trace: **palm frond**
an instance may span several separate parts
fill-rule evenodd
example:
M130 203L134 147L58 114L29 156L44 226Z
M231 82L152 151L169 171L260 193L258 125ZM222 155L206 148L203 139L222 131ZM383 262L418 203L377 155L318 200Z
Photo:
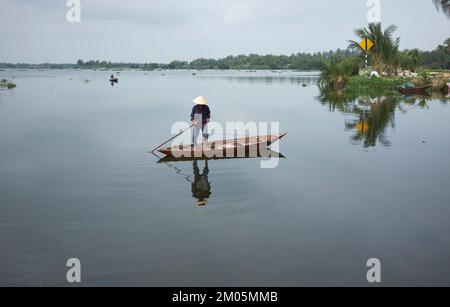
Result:
M433 2L436 7L438 11L441 11L450 18L450 0L433 0Z

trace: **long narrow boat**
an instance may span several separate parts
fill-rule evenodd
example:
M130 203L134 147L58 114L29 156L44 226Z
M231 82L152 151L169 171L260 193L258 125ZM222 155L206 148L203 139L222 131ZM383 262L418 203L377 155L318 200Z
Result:
M283 133L276 135L271 135L252 137L247 137L210 142L198 145L183 145L157 149L159 152L178 159L195 158L223 158L250 157L267 156L268 151L267 147L287 135L287 133Z
M427 92L432 86L433 85L427 85L425 86L409 88L399 87L397 89L400 93L405 94L423 94Z

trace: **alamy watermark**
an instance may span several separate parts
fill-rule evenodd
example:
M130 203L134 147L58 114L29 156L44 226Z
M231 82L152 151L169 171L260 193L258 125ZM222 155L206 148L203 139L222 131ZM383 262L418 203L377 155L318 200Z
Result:
M381 0L368 0L367 2L367 6L369 9L367 13L367 19L368 23L380 23L381 21Z
M370 268L367 273L366 276L368 282L371 283L381 283L381 261L376 258L372 258L367 261L367 267Z
M66 5L69 9L66 14L66 18L69 23L80 23L81 21L81 1L79 0L67 0Z
M66 5L69 9L66 14L66 18L69 23L81 23L81 0L67 0ZM367 6L369 9L367 13L367 19L368 23L377 23L381 22L381 0L367 0Z
M367 261L366 265L369 269L366 274L367 283L368 282L372 284L377 283L382 283L381 276L381 261L377 258L372 258ZM66 265L69 269L66 274L66 279L68 283L81 283L81 261L77 258L71 258L67 260Z
M79 259L75 258L71 258L67 260L66 265L66 266L70 268L67 272L66 274L66 278L67 282L72 283L80 283L81 281L81 263Z

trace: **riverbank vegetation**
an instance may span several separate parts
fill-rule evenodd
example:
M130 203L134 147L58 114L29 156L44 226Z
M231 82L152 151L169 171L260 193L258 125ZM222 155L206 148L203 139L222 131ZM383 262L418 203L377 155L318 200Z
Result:
M344 94L352 96L365 95L380 95L395 94L398 86L407 83L417 86L432 85L432 91L449 91L446 85L450 80L450 73L444 70L431 72L430 67L450 69L450 37L433 52L425 53L416 49L399 51L400 38L394 35L397 29L396 25L391 25L383 29L381 23L376 23L364 28L355 29L357 40L349 40L349 49L358 54L341 60L333 58L322 63L320 86L329 90L337 91L337 94ZM359 41L369 38L374 44L373 48L368 52L369 64L368 72L372 77L367 77L362 60L365 56L359 45Z

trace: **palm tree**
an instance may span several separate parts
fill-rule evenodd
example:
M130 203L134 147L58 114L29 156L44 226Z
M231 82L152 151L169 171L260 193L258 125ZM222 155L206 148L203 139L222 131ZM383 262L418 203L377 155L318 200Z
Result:
M444 47L447 53L448 51L450 54L450 38L448 38L444 43Z
M419 66L422 61L421 54L419 50L417 49L413 49L409 51L409 54L411 58L412 71L414 72L417 67Z
M450 38L448 39L442 44L438 45L439 46L435 49L440 53L450 53Z
M319 82L319 86L323 88L328 88L333 89L337 91L344 89L348 82L350 78L353 74L354 70L352 63L345 61L338 61L334 56L328 61L322 62L321 75Z
M373 64L375 70L382 73L386 67L388 73L391 73L393 69L398 63L398 50L400 39L398 38L393 38L394 33L397 29L397 26L393 25L388 26L383 32L381 23L370 23L367 28L360 28L355 30L355 34L361 39L370 39L374 44L373 48L368 52L371 56ZM360 50L359 42L351 40L348 48Z
M433 0L433 2L438 10L443 12L445 14L450 18L450 0Z
M397 74L397 69L400 63L400 57L399 46L400 40L401 39L397 38L395 40L386 42L386 46L384 52L384 61L385 63L388 76L392 76L393 73Z
M417 49L413 49L409 50L404 50L404 51L400 53L400 57L401 67L406 70L407 69L411 71L411 72L415 72L418 67L419 67L421 62L422 62L422 57L420 51Z

